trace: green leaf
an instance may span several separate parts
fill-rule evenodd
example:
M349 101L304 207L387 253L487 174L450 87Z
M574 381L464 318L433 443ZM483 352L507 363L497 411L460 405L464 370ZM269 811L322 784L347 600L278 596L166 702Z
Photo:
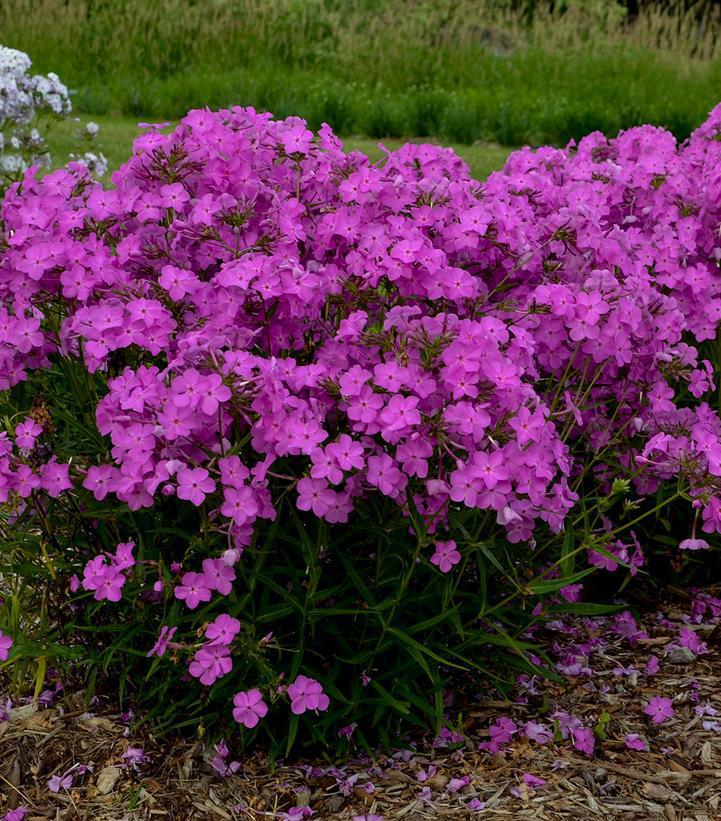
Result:
M289 723L288 737L286 747L286 756L289 755L295 742L299 724L299 716L293 714Z
M540 595L555 592L564 587L577 582L591 574L596 572L597 568L593 567L589 567L581 571L556 579L545 580L547 579L534 580L528 583L528 588L532 593Z
M575 556L574 551L575 537L571 518L567 517L565 525L565 530L561 553L560 569L562 576L566 577L573 573L575 565Z
M351 579L360 593L364 602L376 609L376 604L375 599L367 586L353 564L343 551L339 550L337 554L341 560L348 575Z
M37 701L44 685L47 667L47 656L42 656L37 659L37 667L34 690L33 701Z
M387 628L387 632L394 636L408 648L413 648L420 653L428 656L441 664L454 667L463 670L468 669L463 665L457 664L437 654L426 645L421 643L414 639L406 633L399 629L391 626Z
M569 602L549 607L548 612L553 613L593 616L614 613L619 611L625 609L625 605L604 604L584 602Z
M606 729L613 717L605 710L600 716L597 724L595 725L594 732L599 739L604 740L607 738Z
M404 715L409 715L410 711L410 706L408 702L398 700L375 679L371 681L371 686L378 694L384 704L391 707Z

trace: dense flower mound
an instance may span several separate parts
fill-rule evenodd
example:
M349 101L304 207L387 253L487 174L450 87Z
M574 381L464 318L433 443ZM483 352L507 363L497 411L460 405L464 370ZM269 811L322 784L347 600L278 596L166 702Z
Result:
M721 421L708 402L715 372L701 345L715 340L721 311L721 106L684 146L663 130L644 125L611 139L592 133L576 147L519 151L483 185L471 179L466 165L448 149L407 144L376 166L360 153L347 153L327 126L315 136L296 118L279 121L250 109L190 112L171 134L152 126L136 140L132 157L103 189L79 163L38 180L30 172L5 198L0 246L0 386L12 404L14 428L1 438L0 491L17 529L26 522L67 578L76 603L143 598L142 620L154 605L163 628L152 655L188 656L188 673L206 686L233 676L233 658L256 670L225 711L251 729L280 696L295 716L330 706L321 681L332 665L335 697L345 699L339 664L362 667L351 640L337 660L266 663L264 650L274 639L247 635L244 608L259 583L280 602L255 627L299 609L302 632L320 615L283 592L285 563L257 573L260 542L295 522L294 551L308 578L287 583L318 594L331 619L356 612L336 607L340 587L322 571L324 561L363 562L369 588L356 581L368 606L381 577L400 579L374 650L362 658L373 663L384 649L417 562L437 589L429 612L452 612L461 580L468 625L478 625L479 550L499 568L507 545L548 580L528 585L514 579L509 591L581 595L573 560L583 550L592 567L640 569L644 562L638 528L663 505L684 497L696 512L678 547L693 550L709 546L695 531L721 532ZM379 506L401 523L401 566L383 568L368 545L333 539ZM157 542L181 517L198 510L193 531L180 546ZM59 412L47 392L59 379L79 410ZM133 516L148 509L159 524L152 542ZM182 622L198 609L198 642ZM425 659L420 641L407 637L411 657ZM94 415L96 428L77 435L83 415ZM398 543L377 526L376 544Z

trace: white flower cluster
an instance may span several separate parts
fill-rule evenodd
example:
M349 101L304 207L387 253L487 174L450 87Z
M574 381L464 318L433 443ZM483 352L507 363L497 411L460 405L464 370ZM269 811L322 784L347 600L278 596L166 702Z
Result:
M21 51L0 45L0 192L7 183L19 178L30 165L50 166L50 158L47 145L44 138L36 126L38 119L43 116L53 118L65 118L72 110L68 89L56 74L51 72L46 75L30 75L32 62L28 55ZM107 162L100 152L88 151L80 155L71 155L71 159L86 163L93 174L102 175L107 171ZM80 136L81 140L92 141L99 131L97 124L89 122Z
M47 112L62 116L71 112L71 104L67 88L56 74L50 73L46 76L29 74L32 62L26 53L0 45L0 122L8 122L20 125L30 123L38 113Z

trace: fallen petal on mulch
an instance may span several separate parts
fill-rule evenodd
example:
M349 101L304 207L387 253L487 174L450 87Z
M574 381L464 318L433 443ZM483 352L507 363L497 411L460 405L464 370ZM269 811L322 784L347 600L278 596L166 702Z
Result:
M721 633L718 629L721 601L718 606L690 613L684 603L669 605L637 622L628 614L604 618L568 618L550 624L534 637L551 647L551 658L567 680L561 685L540 678L519 677L517 697L464 701L462 735L419 739L409 749L371 760L362 756L332 768L322 761L288 761L273 771L261 753L236 762L225 749L204 749L201 744L177 740L162 747L150 736L129 734L124 718L108 709L86 712L81 694L70 695L54 706L26 704L11 707L0 725L0 816L19 805L29 808L26 821L45 819L178 819L184 821L251 819L406 819L527 818L531 819L657 818L672 821L721 819ZM47 788L50 777L72 775L72 786L54 793ZM497 753L478 749L495 735L501 740ZM661 706L660 720L655 724L649 705ZM583 753L589 740L595 747L593 756Z

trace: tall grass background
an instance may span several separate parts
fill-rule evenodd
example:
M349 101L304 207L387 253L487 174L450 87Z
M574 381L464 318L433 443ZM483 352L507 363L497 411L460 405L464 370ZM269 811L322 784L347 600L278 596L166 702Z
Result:
M597 129L609 133L644 121L664 126L685 138L721 96L721 44L718 7L710 3L694 4L693 12L683 12L683 3L645 4L632 20L614 0L567 0L563 3L495 2L480 0L6 0L0 4L0 42L29 52L38 71L56 71L75 91L75 107L86 114L176 119L191 107L242 104L273 111L277 116L301 115L315 127L325 120L341 133L366 134L373 137L431 135L454 142L494 141L504 145L547 142L562 143Z

